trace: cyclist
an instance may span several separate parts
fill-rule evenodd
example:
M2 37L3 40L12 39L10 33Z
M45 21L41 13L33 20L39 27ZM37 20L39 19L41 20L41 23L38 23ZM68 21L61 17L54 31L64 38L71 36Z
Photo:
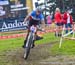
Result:
M35 26L40 24L40 21L43 25L44 24L43 26L45 26L44 16L43 17L42 10L40 8L36 8L36 10L32 11L24 20L24 24L28 19L29 21L28 28L29 26L28 31L28 33L26 37L26 41L25 39L23 47L24 49L26 44L27 38L28 37L30 30L30 28L33 24ZM32 49L35 45L34 44L35 39L33 42ZM36 36L37 32L37 30L35 34Z

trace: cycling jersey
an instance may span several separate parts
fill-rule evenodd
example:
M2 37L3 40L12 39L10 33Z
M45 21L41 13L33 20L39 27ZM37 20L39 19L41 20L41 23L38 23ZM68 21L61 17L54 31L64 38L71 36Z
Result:
M30 14L31 17L32 15L32 19L37 20L44 20L44 17L42 13L41 12L38 16L36 13L36 11L32 11Z

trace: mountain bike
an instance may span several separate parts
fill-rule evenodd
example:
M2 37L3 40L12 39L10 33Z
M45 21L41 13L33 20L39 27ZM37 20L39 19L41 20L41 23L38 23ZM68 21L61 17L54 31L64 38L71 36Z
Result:
M27 39L26 46L24 52L24 59L27 59L30 52L31 47L32 49L33 42L35 39L35 33L37 29L33 24L30 28L30 31Z

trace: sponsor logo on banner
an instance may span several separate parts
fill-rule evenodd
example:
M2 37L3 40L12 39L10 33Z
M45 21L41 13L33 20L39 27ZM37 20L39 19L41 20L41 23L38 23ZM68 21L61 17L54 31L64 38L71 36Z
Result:
M8 5L9 3L9 1L7 0L0 0L0 5Z
M4 21L0 22L0 32L12 31L17 30L22 30L26 29L26 27L24 23L22 21L18 20L15 20L11 21L6 21L8 22Z

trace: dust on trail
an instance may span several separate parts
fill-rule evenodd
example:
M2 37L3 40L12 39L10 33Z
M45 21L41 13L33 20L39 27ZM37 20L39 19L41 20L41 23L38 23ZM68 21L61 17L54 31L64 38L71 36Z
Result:
M24 52L24 49L22 48L15 50L11 52L7 52L6 54L6 58L8 58L4 60L6 60L5 65L75 65L75 57L62 56L60 55L61 56L57 55L59 56L54 56L50 55L50 51L49 50L51 46L52 48L53 44L57 43L56 42L52 42L52 43L43 44L39 45L32 49L31 50L30 54L27 60L24 60L23 56Z

